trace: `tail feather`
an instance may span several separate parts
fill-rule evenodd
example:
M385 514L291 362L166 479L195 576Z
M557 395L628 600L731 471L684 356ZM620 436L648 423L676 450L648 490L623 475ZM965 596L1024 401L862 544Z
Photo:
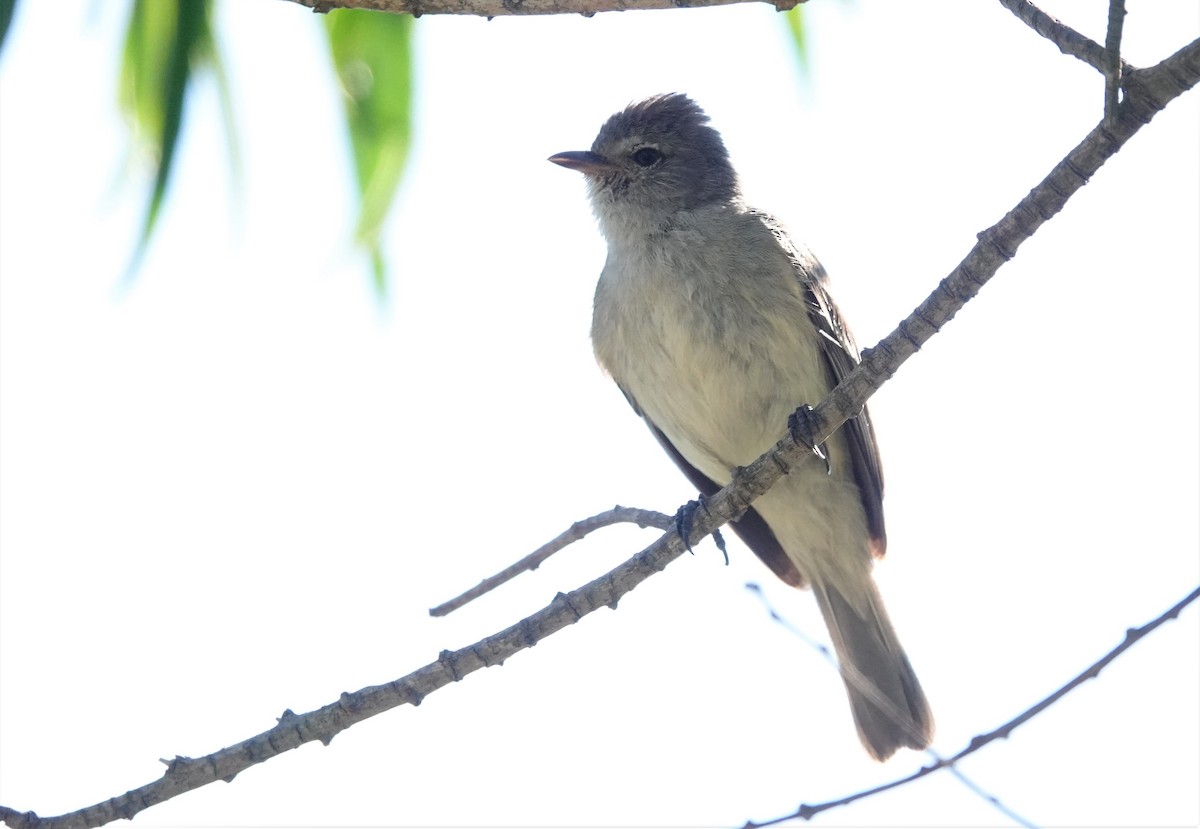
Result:
M859 736L869 753L877 760L884 761L900 747L923 749L932 741L934 723L927 699L891 624L877 589L868 576L864 613L860 613L834 586L814 584L813 589L837 652Z

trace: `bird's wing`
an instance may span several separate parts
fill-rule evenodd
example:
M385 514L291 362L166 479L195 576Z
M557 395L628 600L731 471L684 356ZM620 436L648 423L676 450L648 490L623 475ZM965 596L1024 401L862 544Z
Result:
M770 528L752 505L738 520L729 523L733 530L752 551L785 583L802 588L807 582L784 551ZM634 398L622 387L622 392L637 414L641 416L656 439L692 484L704 497L710 497L721 489L722 485L713 480L690 463L663 432L644 413Z
M852 335L826 288L827 276L823 267L810 251L794 244L778 222L768 214L755 213L772 233L791 261L797 277L804 290L811 323L816 327L831 389L841 382L859 363L859 352ZM882 468L874 430L866 406L857 415L847 420L842 428L849 451L854 479L860 491L870 536L872 553L878 558L886 551L886 533L882 506L883 488Z

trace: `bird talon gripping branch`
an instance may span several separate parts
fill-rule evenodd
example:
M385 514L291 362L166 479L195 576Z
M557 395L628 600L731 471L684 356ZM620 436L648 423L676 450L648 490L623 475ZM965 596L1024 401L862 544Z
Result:
M694 555L694 550L691 543L691 529L697 509L702 509L708 513L707 499L702 493L697 500L690 501L679 509L674 518L675 527L687 551ZM729 555L724 538L719 529L715 529L712 533L714 543L722 554L726 565L730 563Z
M691 500L678 509L674 517L674 524L686 550L694 555L690 536L695 513L703 504L701 500Z
M817 431L817 425L814 420L813 415L814 409L805 403L791 413L788 419L788 427L790 435L799 443L806 446L819 458L824 462L827 476L832 474L832 468L830 460L823 444L817 444L814 437Z

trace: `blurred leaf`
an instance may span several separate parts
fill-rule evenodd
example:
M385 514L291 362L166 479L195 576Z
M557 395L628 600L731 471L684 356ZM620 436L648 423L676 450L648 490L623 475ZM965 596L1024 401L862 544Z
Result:
M410 143L413 77L412 42L413 20L412 16L369 11L341 9L326 15L326 25L333 62L342 89L361 205L355 240L365 248L371 259L374 283L379 295L386 294L387 272L380 246L380 233L391 206L406 163Z
M0 0L0 50L2 50L14 12L16 0Z
M785 21L791 36L797 62L801 75L806 77L809 71L806 32L804 17L804 5L801 3L784 13Z
M201 50L200 57L205 68L211 69L215 80L224 128L232 178L235 185L240 183L242 170L240 151L238 145L231 88L221 55L216 37L211 25L211 12L210 12L206 41L199 45Z
M135 142L155 160L155 178L142 230L127 276L134 273L153 233L168 187L183 119L187 93L195 70L204 66L215 69L235 168L236 164L228 86L220 64L211 28L212 0L134 0L123 50L119 91L120 102L131 123Z

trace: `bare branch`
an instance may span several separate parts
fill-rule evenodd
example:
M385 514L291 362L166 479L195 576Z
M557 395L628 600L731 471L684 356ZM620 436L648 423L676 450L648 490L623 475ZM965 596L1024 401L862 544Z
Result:
M162 778L119 796L75 812L48 818L0 806L0 819L15 829L97 827L117 819L129 819L151 806L218 780L230 781L243 770L314 740L328 745L337 734L355 724L403 704L419 705L425 696L480 669L502 664L507 658L603 607L614 608L621 597L685 552L677 532L671 531L628 561L595 580L571 592L557 595L546 608L491 636L456 651L443 651L435 661L391 682L343 694L338 701L299 716L287 709L273 728L202 758L179 757L167 762L168 769Z
M803 804L794 813L761 823L747 822L742 829L758 829L798 818L808 820L822 812L852 803L911 782L945 768L953 766L962 759L998 739L1007 738L1011 732L1061 699L1081 684L1097 677L1104 668L1139 640L1168 621L1177 618L1185 607L1200 598L1199 586L1181 600L1150 622L1141 627L1128 629L1122 642L1064 685L1036 704L991 732L974 737L965 748L949 758L939 759L909 775L879 786L864 790L840 799L817 804Z
M764 594L760 586L755 583L748 583L745 587L755 593L763 603L772 620L800 639L820 655L836 671L841 672L840 666L830 650L825 644L810 637L800 628L795 625L776 609ZM1016 813L998 798L968 777L958 767L950 767L948 772L979 798L1014 822L1029 829L1037 829L1032 823ZM936 761L942 759L931 750L926 751Z
M1105 47L1106 51L1105 71L1105 95L1104 112L1106 125L1112 126L1116 120L1122 74L1122 61L1120 57L1120 46L1124 20L1126 13L1124 0L1110 0L1107 35Z
M450 14L492 17L517 15L581 14L589 17L599 12L655 9L696 8L747 2L766 2L780 11L787 11L806 0L292 0L321 14L343 8L363 9L411 15L418 17L428 14Z
M957 779L970 791L1010 820L1028 829L1039 829L1035 824L1018 814L1005 804L996 796L985 790L962 772L957 766L948 766L948 772Z
M1036 7L1030 0L998 0L1001 4L1040 35L1051 41L1065 54L1079 59L1103 73L1108 72L1108 57L1104 47Z
M642 528L651 527L665 531L672 526L673 518L659 512L617 505L611 509L575 523L557 537L498 573L481 581L479 585L442 604L430 609L430 616L445 616L526 571L533 571L552 555L576 541L580 540L595 530L620 523L633 523Z

